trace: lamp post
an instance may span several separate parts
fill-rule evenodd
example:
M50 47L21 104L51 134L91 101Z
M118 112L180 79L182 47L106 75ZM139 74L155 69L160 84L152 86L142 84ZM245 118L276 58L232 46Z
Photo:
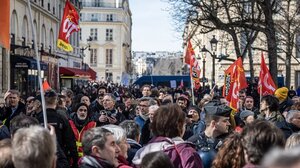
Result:
M212 81L211 86L213 87L215 84L215 64L216 54L218 41L215 37L215 35L213 35L213 37L210 41L211 47L211 51L209 51L209 50L205 48L205 44L201 50L201 52L205 53L204 54L204 55L208 52L212 57Z
M203 60L203 69L202 67L203 71L203 80L202 78L203 82L202 80L203 84L202 86L204 90L206 80L204 79L206 79L205 74L205 67L206 59L205 61L206 57L206 53L205 52L202 56Z
M88 45L84 47L81 47L80 49L82 56L82 68L84 65L84 69L86 72L86 65L84 63L84 52L87 48L90 52L91 49L90 46L91 48L90 43L92 41L92 37L90 35L88 39L87 38Z

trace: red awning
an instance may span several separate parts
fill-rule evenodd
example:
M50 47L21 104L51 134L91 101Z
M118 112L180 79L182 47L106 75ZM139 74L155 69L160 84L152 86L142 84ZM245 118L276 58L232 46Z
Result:
M91 68L89 68L87 72L89 72L91 76L90 78L93 80L96 80L96 75L97 73Z
M68 67L59 67L59 74L63 75L64 76L71 76L86 77L91 77L91 74L87 71L85 71L81 69L72 68Z

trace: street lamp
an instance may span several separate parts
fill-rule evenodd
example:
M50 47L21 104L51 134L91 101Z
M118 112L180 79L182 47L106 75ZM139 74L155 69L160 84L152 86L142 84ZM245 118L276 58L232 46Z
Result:
M205 48L205 44L201 50L201 52L205 53L204 54L204 55L208 52L212 57L212 82L211 86L213 87L215 84L215 64L216 54L218 41L215 37L215 35L213 35L213 37L210 41L211 47L211 51L209 51L209 50Z
M87 38L88 45L84 47L81 47L80 49L82 57L82 68L84 65L84 69L86 72L86 65L84 63L84 52L87 48L90 52L91 49L90 46L91 48L90 43L92 41L92 37L90 35L88 39Z
M202 67L203 71L203 75L202 79L203 85L202 86L204 90L206 80L205 73L205 69L206 57L206 53L204 52L202 56L203 62L203 69ZM207 49L205 47L205 45L203 49Z

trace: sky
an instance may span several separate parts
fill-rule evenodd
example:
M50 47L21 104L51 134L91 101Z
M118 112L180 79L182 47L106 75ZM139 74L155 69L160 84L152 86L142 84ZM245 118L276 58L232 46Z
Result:
M171 18L171 16L167 10L169 4L160 0L129 0L129 3L132 14L132 51L145 51L149 52L162 51L182 51L182 40L181 38L182 34L175 31L174 24Z

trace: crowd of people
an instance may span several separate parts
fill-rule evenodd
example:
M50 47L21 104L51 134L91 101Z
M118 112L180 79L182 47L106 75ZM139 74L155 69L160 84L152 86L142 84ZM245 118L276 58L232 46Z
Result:
M258 96L249 95L247 90L240 90L239 95L239 105L237 111L230 108L228 101L215 90L206 91L193 102L189 91L181 88L175 89L145 85L139 89L135 88L131 89L102 83L94 83L88 90L79 85L73 90L65 89L58 93L53 90L48 90L44 93L47 119L47 126L44 125L44 115L42 106L41 95L29 96L23 99L17 90L8 90L4 96L5 103L0 108L0 167L9 168L69 168L130 168L134 167L145 168L251 168L259 167L274 168L300 167L300 97L297 92L284 87L277 89L274 95Z

